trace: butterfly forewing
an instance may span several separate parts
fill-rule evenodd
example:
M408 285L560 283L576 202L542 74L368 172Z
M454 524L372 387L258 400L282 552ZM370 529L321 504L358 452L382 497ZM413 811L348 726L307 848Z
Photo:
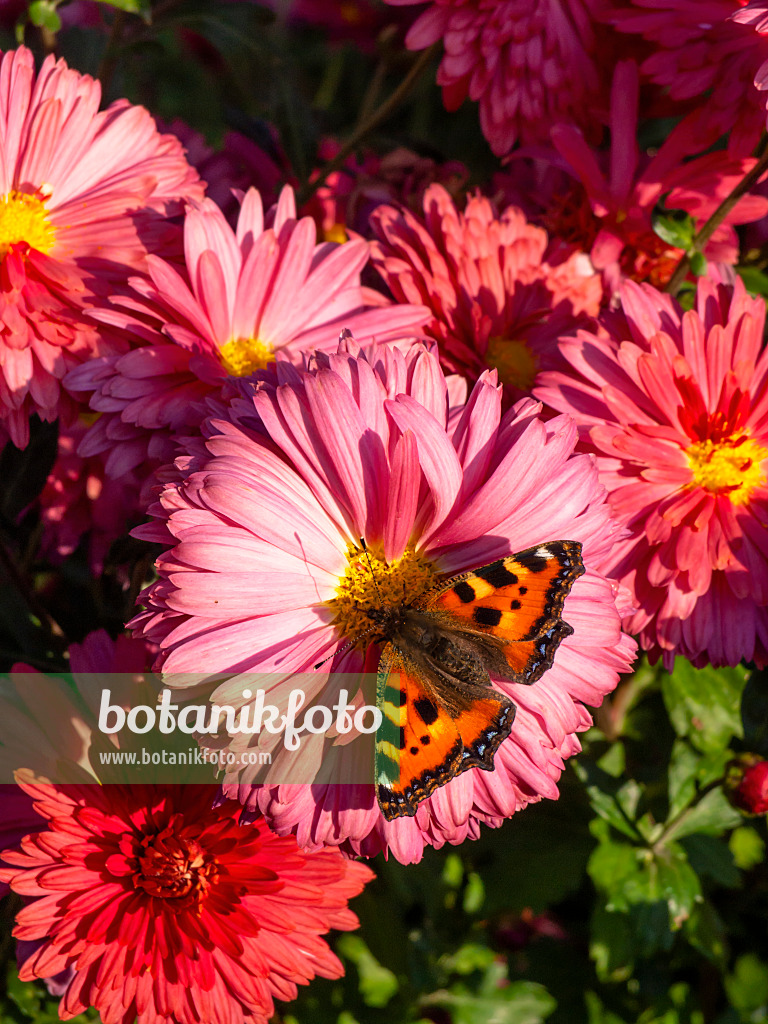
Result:
M572 541L556 541L542 544L451 579L438 590L425 595L425 608L449 614L461 626L497 637L504 642L503 653L511 673L502 677L525 683L534 682L550 667L556 650L563 638L573 631L561 618L563 605L573 583L584 571L580 544Z

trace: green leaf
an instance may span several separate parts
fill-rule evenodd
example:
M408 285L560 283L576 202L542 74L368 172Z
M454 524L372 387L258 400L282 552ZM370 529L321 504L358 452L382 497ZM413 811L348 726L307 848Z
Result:
M674 818L694 801L697 789L696 781L700 760L700 756L683 740L679 739L674 742L668 772L669 819Z
M729 846L736 866L742 870L748 870L760 863L764 859L765 851L765 843L761 836L750 826L745 825L734 830L729 837Z
M633 780L619 781L584 758L573 765L576 774L584 784L592 807L596 814L618 831L632 839L637 839L639 834L634 822L634 814L640 795L639 784Z
M741 823L744 817L728 801L721 788L706 793L698 803L680 817L678 821L669 827L668 836L678 840L685 836L701 833L708 835L720 835L724 831Z
M768 297L768 275L756 267L752 266L736 266L736 271L743 280L748 292L753 295L759 295L764 297Z
M152 22L151 0L99 0L99 2L125 12L138 15L148 24Z
M596 907L591 922L590 953L598 976L602 981L615 982L626 980L632 972L635 954L635 947L629 916L623 913L610 911L603 902Z
M699 833L685 838L680 845L685 849L692 868L700 876L708 876L720 885L729 888L735 888L740 884L741 876L735 864L732 853L727 843L716 837Z
M399 983L392 971L381 965L371 953L363 939L357 935L343 935L336 946L341 956L355 964L359 978L359 991L365 1004L370 1007L385 1007L399 990Z
M692 245L696 230L695 222L692 217L687 211L680 209L667 210L658 206L654 210L652 216L652 226L654 231L662 240L675 247L687 251Z
M726 749L733 736L742 737L740 702L747 679L747 670L741 667L716 669L710 666L697 670L686 660L678 657L672 675L662 675L662 693L672 725L679 736L687 737L695 748L705 753Z
M689 256L690 268L695 277L701 277L706 275L708 267L707 261L703 253L694 250Z
M543 986L529 981L517 981L496 990L492 997L482 996L472 993L440 990L423 997L419 1002L422 1007L442 1007L450 1012L453 1024L540 1024L555 1010L556 1002Z
M738 1010L745 1012L761 1011L764 1007L768 1010L768 966L752 953L748 953L739 957L735 964L734 973L725 978L725 988L731 1004Z
M741 713L743 727L744 743L748 750L768 758L768 671L754 671L747 682L742 694Z
M28 10L30 22L37 27L45 29L54 34L60 30L61 26L61 19L56 10L56 4L48 0L34 0L30 4Z
M722 969L725 963L727 951L726 944L726 930L723 922L715 909L709 901L705 900L695 906L689 918L685 923L684 928L685 936L692 946Z

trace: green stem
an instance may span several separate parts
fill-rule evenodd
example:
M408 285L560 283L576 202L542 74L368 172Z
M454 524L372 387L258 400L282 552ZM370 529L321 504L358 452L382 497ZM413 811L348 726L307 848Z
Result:
M352 134L342 146L337 154L321 171L317 178L306 184L299 194L298 206L305 204L325 182L330 175L341 166L347 158L374 129L388 118L407 96L424 70L429 65L442 43L435 43L432 47L422 52L419 57L412 65L404 79L387 99L368 117L363 122L358 124Z
M765 136L759 150L756 164L733 189L730 194L726 197L694 236L690 250L684 255L667 285L665 291L675 295L689 272L692 253L702 251L713 234L742 197L760 178L768 169L768 148Z

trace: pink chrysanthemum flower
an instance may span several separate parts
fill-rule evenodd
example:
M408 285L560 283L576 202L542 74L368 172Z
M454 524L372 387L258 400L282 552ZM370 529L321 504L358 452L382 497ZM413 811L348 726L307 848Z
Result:
M24 48L4 54L0 66L0 124L2 128L0 188L0 415L15 444L23 448L28 441L28 419L31 411L48 420L73 416L75 406L59 388L66 371L95 354L99 335L82 317L81 308L103 290L103 277L142 267L148 248L162 247L170 229L164 214L174 211L180 200L202 196L202 183L186 161L179 141L171 136L161 136L147 111L121 100L99 113L100 84L48 56L36 78L31 51Z
M553 666L536 685L497 684L519 706L512 733L496 753L494 772L468 770L422 802L415 817L385 821L365 773L371 737L307 735L301 746L302 765L322 766L322 785L271 784L285 757L258 779L258 767L229 778L225 791L262 810L279 834L295 832L302 846L338 845L367 857L388 848L403 862L419 861L426 844L438 846L477 837L481 821L494 827L530 802L557 795L556 783L566 758L580 749L576 735L592 722L584 704L597 705L631 663L635 644L620 632L614 584L601 573L617 536L591 458L573 453L577 429L568 416L541 422L536 404L528 398L504 415L495 373L484 372L464 406L449 411L448 388L436 355L417 344L406 354L389 345L360 351L349 341L335 355L317 355L317 368L303 372L283 360L257 382L243 382L227 416L212 418L176 464L178 479L166 486L153 510L159 522L138 529L138 535L170 545L157 564L160 579L143 594L148 607L133 624L162 649L157 663L168 686L187 686L186 673L272 673L269 702L284 705L296 672L310 672L322 658L334 658L303 682L308 699L335 703L340 672L375 671L379 653L359 605L379 601L371 569L359 546L364 537L386 600L412 602L438 580L550 539L582 541L587 574L574 583L563 613L575 632L559 646ZM243 705L243 675L222 682L211 699Z
M290 1000L313 976L340 977L344 969L321 936L332 928L350 930L359 924L347 905L373 875L370 870L332 850L301 854L293 837L277 838L261 820L240 825L241 806L231 801L212 809L216 786L53 786L27 783L25 787L49 825L44 833L24 839L21 851L5 851L3 860L13 866L0 872L15 892L31 899L18 914L14 933L20 941L35 943L20 970L21 980L50 977L73 967L59 1010L65 1019L95 1006L105 1024L260 1024L266 1024L274 1012L274 999Z
M436 79L443 88L443 101L448 110L456 110L467 97L480 103L480 126L495 155L507 154L519 139L525 142L546 141L553 123L575 121L588 129L594 126L601 78L596 35L601 29L592 22L599 6L598 0L545 0L534 5L517 0L434 0L410 28L405 42L410 49L423 49L440 40L446 49ZM411 5L419 0L385 0L394 5Z
M723 134L729 133L729 149L737 155L751 154L765 125L765 100L758 91L765 80L764 63L768 57L768 40L761 32L761 22L765 15L765 0L749 6L746 0L635 0L631 5L617 5L602 16L620 31L641 35L654 46L654 52L642 63L642 72L668 91L670 99L677 102L701 104L702 96L708 96L698 112L698 139L703 149ZM756 32L749 27L754 22Z
M24 836L38 831L44 827L45 823L42 817L35 811L31 797L16 784L0 784L0 850L18 846ZM8 893L8 886L0 880L0 899Z
M442 186L435 183L423 195L424 219L419 219L407 210L386 206L379 207L370 218L380 241L373 243L373 262L398 301L425 303L433 314L423 332L437 341L444 365L473 379L489 367L498 369L500 380L505 384L507 401L529 392L539 371L559 362L557 337L599 310L603 286L585 254L557 243L550 244L545 230L528 223L520 210L510 205L498 217L490 200L479 195L470 196L462 213Z
M198 426L205 413L205 399L217 394L227 380L250 374L268 364L277 353L297 359L304 350L336 348L341 328L349 328L365 337L384 340L412 333L428 316L422 307L392 305L380 294L360 285L360 273L368 258L369 244L359 239L340 245L316 242L315 224L309 216L297 220L292 189L286 187L276 208L265 221L259 193L252 189L245 195L235 232L215 204L208 199L188 210L184 230L186 268L182 273L157 256L148 257L150 279L131 279L137 298L98 312L99 318L128 333L136 346L129 353L90 361L67 376L68 388L92 393L90 407L102 414L79 449L84 456L107 452L107 473L119 477L146 458L163 461L174 458L173 437Z
M698 230L756 162L752 158L737 159L720 150L689 160L690 153L699 147L690 123L684 122L673 130L653 158L641 156L636 142L638 116L639 84L636 64L628 61L616 65L611 92L611 146L608 161L601 161L602 154L594 152L577 129L566 124L554 127L551 140L570 171L581 182L548 211L544 219L554 234L580 245L589 251L592 264L603 273L608 298L613 296L625 276L661 287L669 280L685 251L665 242L653 229L653 212L663 196L667 209L682 209L691 215ZM709 259L734 265L739 259L739 243L734 226L764 217L768 209L764 196L746 195L735 205L709 239L704 252Z
M677 652L697 664L734 665L744 658L764 665L768 659L768 484L768 352L762 350L765 302L747 295L740 279L731 287L700 280L696 308L684 313L673 299L646 285L625 284L622 291L623 319L611 320L600 335L584 332L560 343L570 372L549 374L536 394L558 410L570 412L580 424L583 444L594 454L616 516L631 532L614 546L610 570L633 591L636 611L624 621L626 630L640 635L641 645L670 667Z

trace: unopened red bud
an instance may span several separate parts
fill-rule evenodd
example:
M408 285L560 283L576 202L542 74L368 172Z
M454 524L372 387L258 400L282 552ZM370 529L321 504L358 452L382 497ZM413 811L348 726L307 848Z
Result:
M726 775L725 789L732 804L744 812L755 815L768 813L768 761L754 754L744 754L729 763Z

